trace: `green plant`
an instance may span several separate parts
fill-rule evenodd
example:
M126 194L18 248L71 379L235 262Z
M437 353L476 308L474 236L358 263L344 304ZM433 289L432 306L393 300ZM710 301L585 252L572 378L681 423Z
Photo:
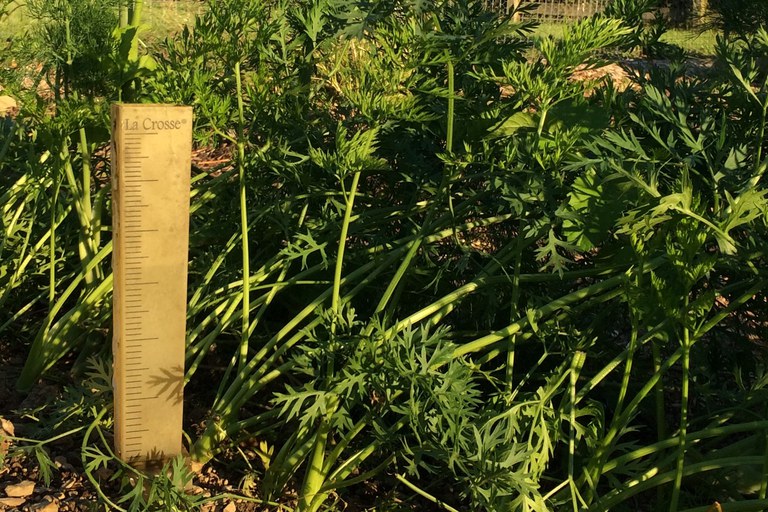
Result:
M487 11L471 0L295 1L228 0L216 3L154 56L154 72L114 82L112 91L195 106L195 139L232 158L214 169L193 168L186 389L209 409L189 443L192 457L204 464L246 443L259 447L247 469L264 504L308 511L331 509L368 481L446 510L704 510L716 500L736 510L761 507L767 497L764 353L755 340L766 319L766 83L764 30L738 43L723 37L712 72L698 76L675 64L632 77L634 86L619 92L607 80L575 81L574 71L599 66L616 47L654 46L662 31L641 24L647 2L616 2L608 13L566 27L561 38L532 38L534 24ZM20 384L26 388L68 351L82 357L100 348L109 318L109 242L97 236L109 202L93 133L104 127L103 96L61 99L56 117L28 106L5 131L9 136L0 148L3 192L2 298L13 313L3 325L38 334ZM88 411L81 455L89 475L106 464L126 480L120 496L100 495L110 506L135 509L201 506L202 501L179 492L192 475L176 460L154 478L115 461L107 440L109 411L103 396ZM124 24L123 49L136 42L136 23ZM135 52L123 58L136 65Z
M725 0L714 0L709 4L713 18L712 22L727 35L733 34L738 37L743 37L754 33L761 27L765 28L768 23L768 7L764 2L747 0L743 1Z

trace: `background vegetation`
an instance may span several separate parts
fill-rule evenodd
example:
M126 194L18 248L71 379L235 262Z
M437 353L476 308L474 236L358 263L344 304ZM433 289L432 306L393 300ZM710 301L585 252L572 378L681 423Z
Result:
M179 460L158 476L142 475L111 454L110 338L111 270L108 104L120 100L193 104L196 145L230 155L221 166L194 166L193 173L186 380L188 450L199 465L241 451L242 490L269 507L311 511L340 509L364 490L378 489L365 507L436 507L448 510L687 510L762 510L768 507L768 430L765 361L766 303L766 125L768 113L768 34L761 25L718 38L713 67L692 72L683 51L663 41L664 27L641 21L651 1L616 0L606 12L567 27L560 37L534 37L536 27L470 1L217 0L177 36L147 50L142 45L142 4L85 0L26 1L29 35L4 42L1 84L20 101L21 112L0 122L0 199L3 235L0 250L0 337L27 356L16 385L27 392L57 369L70 372L62 403L36 412L23 438L11 437L15 451L35 456L49 472L48 440L77 436L84 470L108 506L116 510L181 509L201 506L202 499L181 490L195 474ZM607 57L636 52L673 57L668 65L631 70L632 86L619 91L610 80L573 80L574 71L599 66ZM113 470L111 488L94 475L103 466Z

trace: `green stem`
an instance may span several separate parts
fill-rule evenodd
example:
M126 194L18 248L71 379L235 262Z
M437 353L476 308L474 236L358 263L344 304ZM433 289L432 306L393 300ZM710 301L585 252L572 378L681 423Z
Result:
M48 293L49 311L53 307L55 299L56 279L56 259L55 255L56 245L56 230L57 226L56 217L56 208L58 201L58 197L61 184L61 179L57 179L52 198L50 225L49 262L49 288Z
M647 490L671 483L676 479L676 470L660 473L658 467L653 467L646 472L636 477L626 484L611 491L602 502L591 508L589 512L607 512L613 510L618 510L617 505ZM749 465L761 465L763 456L736 456L693 463L685 466L683 476L690 476L705 472L721 470L725 468ZM736 510L745 510L734 507L724 507L723 511ZM764 510L764 507L745 509L755 511Z
M91 200L91 156L85 128L81 127L79 130L79 139L80 152L82 163L82 185L81 194L83 216L85 219L86 223L83 227L83 234L89 246L90 255L95 254L100 243L100 218L97 217L98 209L94 211ZM98 266L93 269L93 275L88 278L86 282L92 282L103 279L103 275Z
M667 429L665 415L666 413L664 391L664 383L663 378L660 378L654 389L655 403L655 411L657 435L657 440L662 440L667 437L666 433ZM660 343L659 339L654 339L651 344L653 365L654 372L657 373L662 366L662 362Z
M430 210L420 229L416 239L411 243L409 250L381 297L374 311L374 315L382 313L391 299L399 285L422 244L423 240L432 224L435 214L435 210ZM449 57L448 62L448 108L446 134L446 151L451 154L453 146L455 95L454 70L452 61ZM443 193L450 195L448 190L450 179L450 172L444 172L438 191L437 203L441 198Z
M544 319L556 312L573 304L608 291L622 284L627 276L620 275L575 291L557 299L539 308L535 312L538 318ZM515 322L504 328L460 346L454 350L453 357L458 358L468 354L475 353L518 333L530 323L527 317Z
M437 498L433 495L420 488L406 479L405 477L397 473L395 476L396 479L421 496L434 503L440 507L450 512L459 512L458 510L443 502Z
M572 507L574 512L579 512L579 498L575 476L575 454L576 448L575 444L576 436L576 388L579 374L584 364L586 357L586 353L582 351L576 351L571 362L569 387L570 393L569 422L569 446L568 469L568 477L571 494Z
M79 183L75 177L71 156L69 152L68 141L68 137L63 137L60 156L62 160L65 175L72 194L74 197L74 204L80 225L78 247L78 251L83 269L89 266L89 263L97 252L92 244L92 239L90 236L91 216L90 205L90 196L86 201L85 196L91 192L82 189L82 184ZM86 287L90 288L94 280L95 273L95 269L91 269L85 276ZM90 184L90 175L87 180Z
M663 451L680 445L680 441L679 437L675 436L656 443L639 448L631 452L624 454L605 463L602 469L603 474L609 473L617 469L622 469L628 466L635 461L647 457L654 456ZM688 442L690 443L704 439L719 438L741 433L749 433L761 430L768 431L768 420L762 420L732 425L713 427L687 434Z
M90 436L94 429L100 432L98 425L104 415L107 411L107 408L103 408L98 414L86 431L81 444L81 461L84 468L86 468L85 472L86 476L96 490L97 493L102 500L113 510L121 512L127 512L127 510L122 508L110 500L103 492L99 483L88 469L90 467L87 459L89 451L87 450ZM109 445L105 443L109 451ZM112 457L116 458L112 452Z
M683 329L682 350L682 381L679 438L679 444L676 471L672 495L669 508L670 512L677 512L682 481L685 464L685 457L687 446L687 441L686 436L687 432L689 389L690 365L690 354L691 342L689 329L686 325ZM686 298L686 312L688 308L687 305L688 300Z
M241 233L242 261L242 286L243 290L242 301L241 336L237 366L239 372L243 369L248 358L250 321L250 285L249 228L247 206L247 189L246 182L244 126L245 128L244 109L240 64L239 59L234 65L238 111L237 142L238 162Z
M325 500L321 489L325 481L325 455L328 438L331 428L331 419L338 405L338 400L333 401L329 398L328 409L326 415L322 419L317 431L311 455L308 461L307 471L299 500L298 512L315 512Z
M338 248L334 274L333 289L331 299L331 307L334 318L332 328L336 326L336 321L340 314L340 292L343 263L347 237L348 232L361 172L357 171L353 176L352 182L349 193L346 199L345 211L338 242Z
M522 221L518 225L514 266L514 272L512 281L511 318L519 318L520 276L522 265L522 256L524 247L522 233ZM506 389L508 393L511 393L514 387L513 382L514 372L515 352L517 336L513 334L509 341L505 371Z
M638 408L640 404L651 391L656 388L663 376L678 360L682 355L682 349L678 349L663 362L645 384L634 396L627 407L619 414L614 417L608 430L602 438L593 458L585 472L591 483L592 489L595 493L598 482L604 471L603 466L615 443Z
M455 87L454 66L452 60L449 55L447 62L448 84L448 101L446 137L446 151L450 154L453 150L453 144L455 113Z
M616 406L616 414L620 414L623 409L624 401L628 392L634 357L637 348L638 336L638 329L636 316L630 310L631 333L629 346L627 352L626 362L623 375Z

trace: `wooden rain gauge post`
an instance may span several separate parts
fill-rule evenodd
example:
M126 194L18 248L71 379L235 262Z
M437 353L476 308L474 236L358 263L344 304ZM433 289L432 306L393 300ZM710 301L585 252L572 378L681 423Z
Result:
M114 400L115 446L117 455L126 462L142 467L157 466L181 453L186 320L192 118L192 107L136 104L124 104L112 106L112 134L113 266L114 284L113 307Z

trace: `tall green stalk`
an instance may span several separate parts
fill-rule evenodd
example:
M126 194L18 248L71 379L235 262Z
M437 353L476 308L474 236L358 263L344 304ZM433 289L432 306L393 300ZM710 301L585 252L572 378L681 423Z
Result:
M357 171L353 176L350 190L345 199L345 211L340 232L334 273L333 288L331 302L331 307L334 318L333 326L335 326L336 320L340 314L340 292L342 272L345 251L348 232L351 221L353 209L361 172Z
M656 425L656 435L658 441L667 438L666 412L665 399L665 385L662 377L658 382L654 390L655 415ZM658 372L662 365L662 360L660 342L658 339L654 339L651 344L653 367L654 372Z
M139 61L139 29L141 25L144 0L133 0L128 4L120 8L119 26L123 29L130 27L134 29L131 39L126 64L130 66L137 66ZM131 79L122 84L120 91L120 101L132 101L138 83L136 79Z
M298 512L316 512L325 500L321 490L326 479L326 474L324 470L326 465L326 450L332 423L332 417L338 405L338 400L327 405L328 410L326 415L322 417L314 435L314 443L307 465L306 473L299 500Z
M412 262L422 245L423 239L431 228L435 214L435 210L430 210L420 228L418 236L411 242L408 252L399 266L394 276L389 282L374 311L374 315L384 312L390 302ZM455 119L455 81L453 63L448 55L447 65L448 75L448 100L446 126L446 152L450 154L453 149L453 138ZM450 172L444 168L440 186L437 191L437 204L444 193L450 196L448 189L450 181Z
M683 328L682 347L682 372L679 441L675 479L669 508L670 512L677 512L681 488L685 465L685 458L687 447L688 407L689 397L690 361L690 355L691 341L689 329L686 324ZM688 301L686 298L686 313L688 309Z
M582 351L576 351L572 359L569 374L569 428L568 451L568 479L571 495L571 499L573 511L576 512L580 511L579 502L585 505L578 492L575 471L576 439L576 390L578 381L578 377L582 369L586 359L586 353Z
M237 141L237 164L239 179L239 197L241 232L242 260L242 278L243 282L241 334L237 367L239 373L243 369L248 358L250 321L250 279L249 230L247 203L247 190L245 161L245 120L240 61L238 59L234 65L234 72L236 83L236 91L238 110Z

